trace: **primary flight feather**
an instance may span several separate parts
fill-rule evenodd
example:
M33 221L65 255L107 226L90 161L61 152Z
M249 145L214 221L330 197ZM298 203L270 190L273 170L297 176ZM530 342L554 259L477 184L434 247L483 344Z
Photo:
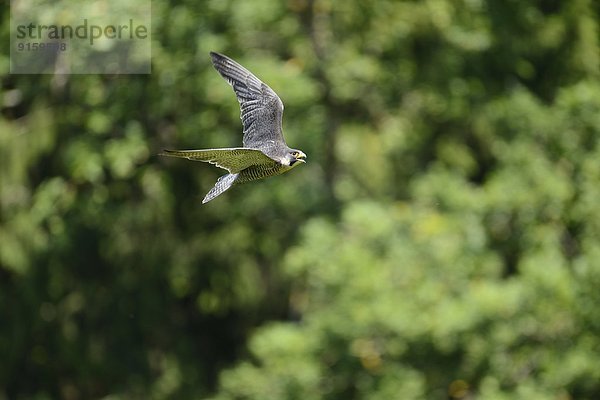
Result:
M203 199L202 204L212 200L236 184L281 174L306 161L306 154L300 150L290 148L284 140L282 128L283 104L275 92L244 67L227 56L214 52L210 52L213 65L232 87L240 105L243 130L243 147L194 150L164 150L161 155L185 158L195 161L207 162L227 170L229 173L219 178L214 186Z

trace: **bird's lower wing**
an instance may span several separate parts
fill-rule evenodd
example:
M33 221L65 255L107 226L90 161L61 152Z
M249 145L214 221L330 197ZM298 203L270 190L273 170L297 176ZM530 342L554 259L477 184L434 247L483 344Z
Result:
M271 164L275 161L259 150L247 148L223 148L221 149L184 150L165 150L159 155L183 158L195 161L201 161L210 163L227 170L231 173L237 173L249 167L253 166Z

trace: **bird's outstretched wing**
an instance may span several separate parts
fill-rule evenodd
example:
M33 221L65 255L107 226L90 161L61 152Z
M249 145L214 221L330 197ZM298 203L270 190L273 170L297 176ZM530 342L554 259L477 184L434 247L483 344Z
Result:
M185 150L165 150L159 155L186 158L195 161L201 161L210 163L227 170L231 173L235 174L249 167L261 165L269 165L275 162L260 150L247 148L221 148L219 149Z
M285 145L282 128L283 103L274 91L245 68L227 56L211 51L212 62L215 68L229 83L232 87L240 104L244 136L242 144L246 147L262 147L266 145Z

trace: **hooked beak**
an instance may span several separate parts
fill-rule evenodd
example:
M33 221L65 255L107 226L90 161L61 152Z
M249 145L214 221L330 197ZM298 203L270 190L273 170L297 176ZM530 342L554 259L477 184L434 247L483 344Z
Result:
M306 163L306 154L301 151L298 151L298 155L295 157L297 162L298 161L304 163Z

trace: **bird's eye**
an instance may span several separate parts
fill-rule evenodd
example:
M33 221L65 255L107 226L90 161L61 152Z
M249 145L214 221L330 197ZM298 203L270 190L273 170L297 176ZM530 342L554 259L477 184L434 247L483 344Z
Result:
M293 152L292 155L295 159L296 158L299 156L299 153L297 152Z

